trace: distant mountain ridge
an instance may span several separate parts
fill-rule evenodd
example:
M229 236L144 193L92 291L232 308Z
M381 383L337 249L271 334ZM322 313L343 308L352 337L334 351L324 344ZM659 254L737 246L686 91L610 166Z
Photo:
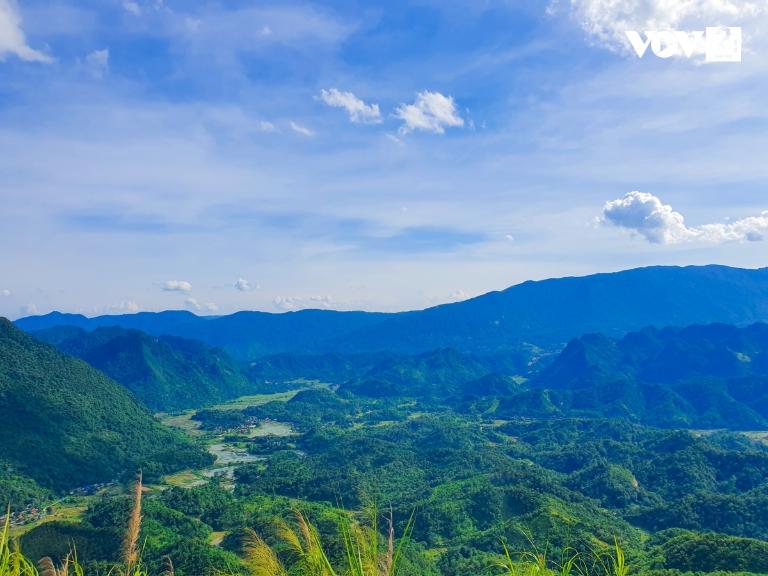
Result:
M84 360L130 390L144 405L154 411L172 411L214 404L257 391L237 363L223 351L200 342L172 336L151 336L138 330L115 327L102 327L89 332L76 326L59 326L31 333L34 337L57 347L61 352Z
M463 352L486 352L530 350L536 347L557 348L575 337L592 332L616 336L648 326L691 325L717 322L742 325L768 320L768 268L745 269L711 265L705 266L640 268L621 272L527 282L465 301L412 312L392 313L344 312L313 310L276 314L260 312L242 312L220 317L198 317L191 313L175 311L89 318L79 315L54 313L44 316L21 318L16 324L24 330L31 331L63 325L72 325L91 330L101 326L116 326L139 329L154 335L166 334L195 339L223 348L241 360L286 352L314 353L386 351L409 354L450 347Z

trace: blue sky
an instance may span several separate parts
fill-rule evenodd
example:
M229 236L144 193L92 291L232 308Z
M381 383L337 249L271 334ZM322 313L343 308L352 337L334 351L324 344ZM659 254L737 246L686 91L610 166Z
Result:
M379 310L413 309L466 298L528 279L616 270L645 265L720 263L752 267L767 265L768 207L768 4L762 0L559 0L392 0L383 4L350 0L303 2L132 0L0 1L0 314L12 317L58 309L93 314L184 308L206 315L244 309L279 311L310 307ZM703 63L702 58L635 56L626 40L624 30L697 30L719 25L743 27L744 51L742 63Z

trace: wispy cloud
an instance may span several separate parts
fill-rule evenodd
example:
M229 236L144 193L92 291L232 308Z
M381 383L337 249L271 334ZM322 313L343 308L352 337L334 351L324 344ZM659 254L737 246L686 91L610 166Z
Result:
M110 314L119 314L130 313L130 314L138 312L141 308L138 303L132 300L128 300L107 306L105 311Z
M316 134L314 131L302 125L295 122L296 121L291 121L290 126L293 131L303 136L308 137L312 137Z
M138 3L134 1L129 0L124 2L123 2L122 6L124 10L135 16L141 15L141 9Z
M219 306L212 302L205 302L207 303L199 302L195 297L190 297L185 300L186 307L192 310L200 312L209 312L213 313L218 312Z
M402 104L395 110L395 116L404 122L399 131L402 135L418 130L426 131L442 135L447 127L460 127L464 125L464 121L458 112L453 98L437 92L424 91L417 94L414 104Z
M768 210L757 216L748 217L732 222L708 224L690 227L686 224L684 216L652 194L634 191L619 199L608 202L604 206L600 220L604 223L627 229L643 237L648 241L655 244L676 244L686 242L720 243L742 241L763 241L768 233Z
M380 110L378 104L367 104L361 99L351 92L343 92L335 88L328 90L322 90L319 98L329 106L345 109L349 116L350 121L354 123L371 124L377 124L382 122Z
M14 55L24 61L46 63L53 62L53 57L30 47L27 43L25 34L22 28L22 19L16 0L0 0L0 61L5 60L9 54Z
M316 295L307 297L299 296L276 296L273 302L276 309L284 311L291 311L310 308L330 308L333 302L333 297L326 295Z
M109 72L109 48L102 49L93 51L86 56L85 60L85 64L90 73L96 78L100 78Z

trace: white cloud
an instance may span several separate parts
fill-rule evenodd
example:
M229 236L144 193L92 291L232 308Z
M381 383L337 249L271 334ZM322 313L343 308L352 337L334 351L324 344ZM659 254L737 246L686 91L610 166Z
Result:
M320 99L328 105L328 106L345 109L349 115L350 121L354 123L373 124L377 124L382 122L380 110L378 104L367 104L351 92L342 92L335 88L329 90L321 89Z
M0 296L7 297L11 296L11 291L7 289L2 289L4 290L0 290Z
M93 76L100 78L104 76L109 70L109 50L107 48L99 50L95 50L86 56L85 61L86 66Z
M183 292L188 293L192 291L192 284L186 281L174 280L170 280L161 284L162 291L175 292Z
M290 126L293 131L302 135L306 137L311 137L315 134L312 130L293 121L291 121Z
M768 3L750 0L570 0L568 3L573 16L584 30L595 43L614 51L630 53L631 49L625 31L666 30L676 29L689 30L702 30L708 26L752 24L755 17L768 15ZM549 6L549 13L556 12L561 2L557 0L552 0Z
M216 304L211 302L205 303L199 302L196 298L190 297L185 300L185 305L189 308L195 311L210 312L218 312L219 308Z
M49 63L53 61L51 57L37 50L33 49L27 45L25 35L21 25L22 21L16 0L0 0L0 61L4 61L7 55L12 54L25 61L34 62Z
M125 10L135 16L139 16L141 13L141 9L138 3L134 1L125 1L122 5Z
M453 291L449 295L449 300L456 301L461 301L465 300L470 297L467 292L462 289Z
M263 132L276 132L277 130L273 123L266 121L260 121L259 124L259 129Z
M652 194L635 191L627 194L622 198L608 202L604 205L600 221L605 224L609 224L630 230L642 236L651 243L660 244L676 244L686 242L702 242L715 244L738 241L763 241L768 233L768 210L762 214L727 223L704 224L700 226L690 227L685 222L684 216Z
M109 313L135 313L139 311L141 307L134 301L130 300L128 301L120 302L120 303L108 306L106 311Z
M307 297L289 297L277 296L273 302L276 309L288 311L312 308L330 308L333 300L330 296L324 296L316 295Z
M422 130L440 134L444 133L446 127L460 127L464 125L464 119L459 115L453 98L437 92L424 91L417 94L416 101L412 104L402 104L395 110L395 116L404 122L400 129L400 134L406 134L416 130Z
M39 315L40 313L39 309L36 304L31 303L21 308L21 312L23 315L30 316Z
M250 291L254 289L259 289L258 283L255 287L247 280L241 277L234 283L234 287L239 291L244 292Z

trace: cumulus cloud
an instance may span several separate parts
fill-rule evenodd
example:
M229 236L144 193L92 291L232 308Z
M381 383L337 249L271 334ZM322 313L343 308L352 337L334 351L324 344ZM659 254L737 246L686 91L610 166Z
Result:
M307 297L291 297L277 296L273 302L276 309L287 311L311 308L330 308L333 300L330 296L315 295Z
M621 198L606 203L603 208L602 215L599 220L603 223L630 230L654 244L677 244L685 242L703 242L715 244L740 241L763 241L768 233L768 210L759 215L749 217L732 222L708 224L691 227L686 224L684 216L652 194L634 191Z
M192 291L192 285L188 281L178 280L169 280L161 284L161 290L169 292L183 292L188 293Z
M291 121L290 126L293 131L306 137L310 137L314 136L314 132L308 128L293 121Z
M96 50L88 54L85 59L85 64L92 75L98 78L103 77L109 70L109 50L105 48L106 49Z
M240 276L234 284L235 289L239 291L244 292L250 291L254 289L258 289L259 286L257 285L254 287L251 282L241 277Z
M567 2L560 0L552 0L549 5L549 12L556 12L562 4L567 4L573 16L584 30L595 43L615 51L629 53L631 49L625 31L666 30L678 29L685 30L703 30L706 26L736 25L754 18L768 15L768 4L754 0L706 0L684 1L656 0L571 0Z
M196 298L190 297L185 300L185 304L189 309L200 312L216 312L220 309L216 304L211 302L205 303L199 302Z
M349 116L350 121L354 123L371 124L377 124L382 122L381 114L378 104L367 104L351 92L342 92L335 88L328 90L321 90L320 99L329 106L338 108L342 108L346 110Z
M453 98L437 92L424 91L417 94L417 98L413 104L402 104L395 110L395 116L404 122L399 131L402 135L418 130L422 130L442 135L447 127L460 127L464 125L464 119L459 115Z
M3 289L1 290L0 291L0 296L7 297L11 296L11 291L7 289Z
M37 50L33 49L27 45L25 34L21 26L22 22L18 6L15 0L0 0L0 61L6 60L7 55L14 55L25 61L34 62L49 63L53 61L51 57Z

